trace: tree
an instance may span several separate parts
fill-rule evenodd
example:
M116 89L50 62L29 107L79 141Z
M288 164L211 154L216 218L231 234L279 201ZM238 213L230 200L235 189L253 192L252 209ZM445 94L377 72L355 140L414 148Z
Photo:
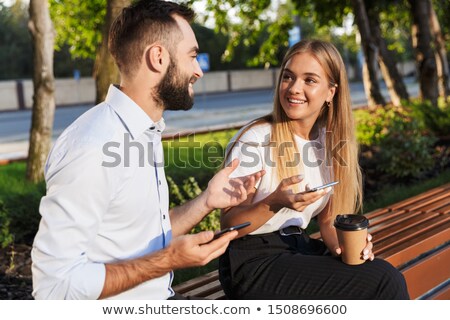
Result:
M412 36L413 46L415 50L416 62L419 73L419 80L420 94L423 99L430 100L433 105L437 105L438 91L438 82L436 60L431 45L433 38L431 32L429 20L431 7L431 3L427 0L408 0L410 5L413 23L412 28Z
M375 44L378 48L378 60L385 82L387 86L392 103L397 106L401 105L401 100L409 100L409 96L401 75L398 70L395 56L388 48L386 42L382 36L381 32L379 12L375 6L374 2L366 1L367 16L368 18L370 30Z
M102 33L102 42L97 51L94 69L94 76L96 80L96 103L99 103L105 99L110 83L118 83L120 79L119 71L108 49L108 36L111 25L115 19L120 13L122 9L130 4L131 0L108 0L106 17Z
M43 179L43 171L46 159L51 145L51 141L55 106L54 91L53 59L54 35L54 31L49 12L48 0L31 0L29 7L30 18L29 23L29 28L33 41L33 55L34 67L33 82L34 88L32 118L32 123L30 133L30 141L27 164L27 170L26 175L28 180L37 182Z
M445 41L441 31L441 29L437 15L433 7L431 0L429 0L430 13L430 23L431 29L433 36L436 53L435 57L437 66L438 79L439 91L439 96L444 97L444 98L450 95L450 85L449 81L450 74L449 67L445 45Z
M363 70L363 79L369 106L380 105L378 104L384 105L385 101L381 93L377 77L379 49L375 40L372 35L365 5L363 0L352 0L353 9L356 21L361 37L361 44L365 58L365 62Z
M55 20L55 28L57 32L57 49L69 44L71 48L72 57L95 58L93 74L96 81L96 103L103 101L107 93L108 88L111 83L117 83L119 80L119 72L108 50L108 35L111 24L124 7L130 4L132 0L93 0L89 1L79 0L61 1L63 0L51 0L51 6L52 16Z

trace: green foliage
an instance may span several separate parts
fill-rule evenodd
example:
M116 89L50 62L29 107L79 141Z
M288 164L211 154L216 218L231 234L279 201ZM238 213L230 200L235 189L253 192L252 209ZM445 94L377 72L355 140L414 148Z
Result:
M15 79L32 78L33 72L33 52L32 39L27 26L29 17L28 11L28 7L24 1L17 1L10 7L0 3L0 61L8 63L0 63L0 80ZM92 73L93 61L89 59L72 58L69 53L69 45L58 46L59 51L56 51L54 57L54 73L56 77L73 77L73 69L78 69L83 76L90 76Z
M93 0L89 1L77 0L63 1L65 0L50 0L50 12L56 32L55 44L58 51L66 45L69 46L73 58L89 58L94 59L96 51L102 40L102 36L101 32L104 22L106 14L106 0Z
M184 180L181 188L176 184L170 176L167 176L168 186L169 184L169 190L170 208L184 204L184 203L197 197L202 191L194 177L190 177ZM191 233L197 233L201 231L208 230L218 230L220 227L220 210L215 210L208 215L197 225L191 230Z
M420 181L413 183L390 184L382 186L378 192L370 194L364 199L364 213L367 213L377 209L385 207L414 196L436 187L446 184L450 181L450 170L449 168L439 173L437 176L430 179Z
M419 178L434 168L434 151L433 146L436 140L434 136L428 133L418 120L414 118L412 112L409 108L403 107L386 106L385 108L378 108L372 111L368 110L361 110L355 111L355 115L357 126L357 138L364 151L370 147L370 152L366 153L370 159L365 163L374 165L379 172L386 174L390 177L395 178Z
M5 166L0 166L0 200L3 204L1 211L2 226L4 221L9 221L9 229L8 233L12 235L15 243L22 243L31 244L39 224L40 216L38 211L40 200L45 192L45 183L35 184L25 181L25 170L26 164L21 162L12 164Z
M421 122L430 130L437 136L446 137L450 136L450 97L448 97L447 100L440 98L438 102L438 107L434 106L430 101L424 101L416 100L411 103L412 109L414 110L415 116Z
M27 27L28 19L28 14L26 5L19 1L10 7L5 6L3 3L0 3L0 62L0 79L9 79L31 77L32 73L32 64L33 62L31 37Z
M12 244L14 240L14 238L10 231L10 218L2 201L0 201L0 248L4 249L5 248Z
M287 32L293 25L292 19L287 16L287 10L278 10L276 18L272 14L270 0L206 0L206 12L212 12L215 20L216 28L216 32L228 36L228 43L223 55L223 62L231 61L237 56L241 61L245 58L250 66L263 65L267 67L271 64L277 64L280 54L286 47L287 41ZM236 48L242 44L245 47L249 48L257 45L260 49L253 54L255 58L249 57L243 57L236 52ZM285 6L281 4L281 9Z

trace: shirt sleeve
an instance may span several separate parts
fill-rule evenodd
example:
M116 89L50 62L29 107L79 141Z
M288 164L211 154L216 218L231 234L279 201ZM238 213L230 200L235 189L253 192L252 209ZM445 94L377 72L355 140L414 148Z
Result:
M264 158L264 141L256 135L252 129L250 129L241 135L241 132L238 132L229 145L226 154L228 155L226 161L227 166L234 159L239 159L239 166L233 172L230 177L239 177L249 175L261 170L265 167Z
M102 217L108 207L112 193L112 182L109 176L109 169L102 166L103 155L100 148L85 147L74 148L57 156L53 154L47 166L46 178L47 184L47 194L42 198L40 206L41 220L39 230L35 238L32 252L33 294L36 299L97 299L103 288L105 277L105 267L103 263L98 263L89 259L87 253L97 234Z

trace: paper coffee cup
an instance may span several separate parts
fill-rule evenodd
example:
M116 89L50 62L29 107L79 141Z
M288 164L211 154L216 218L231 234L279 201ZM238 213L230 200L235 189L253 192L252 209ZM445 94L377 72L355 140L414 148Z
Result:
M341 256L343 262L350 265L356 265L364 263L366 261L362 258L363 254L362 252L367 244L367 229L369 225L369 221L365 216L353 214L347 214L345 215L337 215L334 223L337 233L339 244L342 251Z

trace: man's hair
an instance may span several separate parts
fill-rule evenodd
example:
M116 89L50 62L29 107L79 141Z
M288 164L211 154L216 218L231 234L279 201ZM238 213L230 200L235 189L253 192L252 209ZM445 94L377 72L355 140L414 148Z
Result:
M173 16L177 15L192 23L195 13L184 5L162 0L139 0L128 7L124 8L121 13L111 25L108 44L109 50L113 57L121 73L125 75L131 75L137 70L145 48L152 43L158 42L166 48L171 55L175 52L176 44L182 40L182 34Z

